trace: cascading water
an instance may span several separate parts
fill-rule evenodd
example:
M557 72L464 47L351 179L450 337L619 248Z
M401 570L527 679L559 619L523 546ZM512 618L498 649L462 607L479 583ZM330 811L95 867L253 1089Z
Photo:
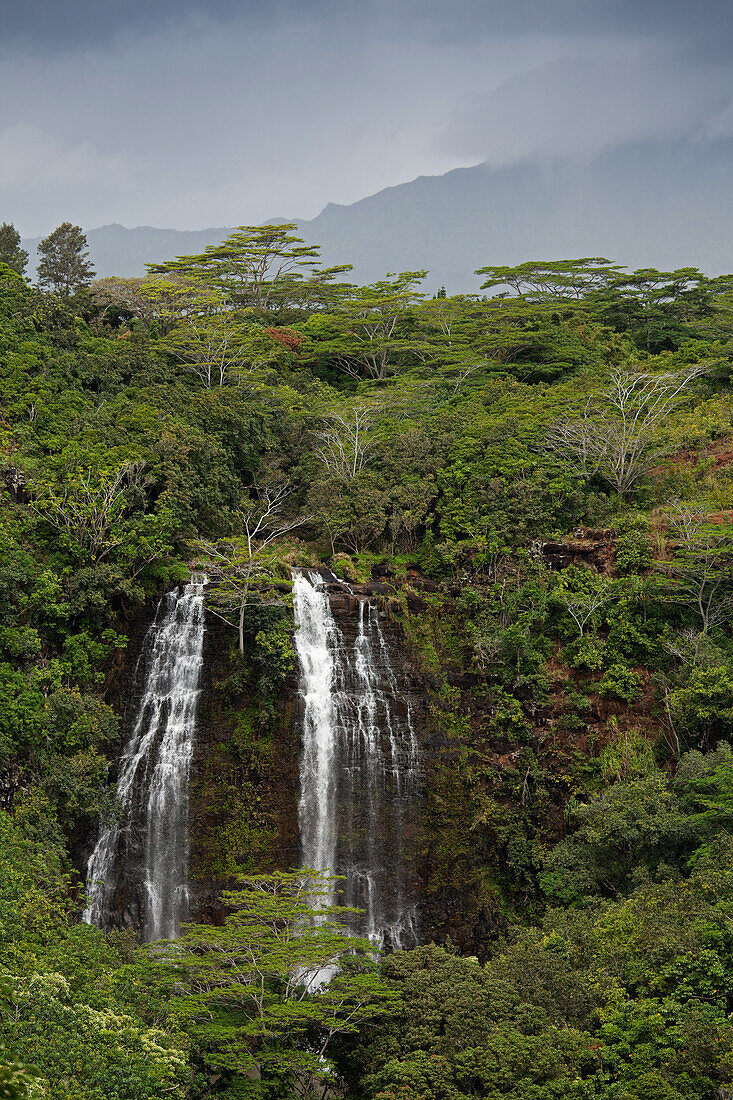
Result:
M376 942L398 948L416 943L414 908L409 899L405 853L405 831L418 787L419 761L408 696L399 687L377 608L367 600L358 600L358 625L353 642L348 640L335 621L326 587L318 573L294 575L295 643L299 661L303 735L301 761L299 815L303 866L344 876L339 902L365 911L355 930ZM328 903L337 899L333 896L317 900Z
M189 841L188 787L200 687L205 623L204 593L207 577L194 574L190 583L167 594L160 602L145 639L138 667L144 685L133 729L120 760L117 793L121 811L119 821L103 830L87 866L88 902L84 920L100 925L107 923L120 879L138 869L142 882L140 910L144 941L175 937L186 914Z

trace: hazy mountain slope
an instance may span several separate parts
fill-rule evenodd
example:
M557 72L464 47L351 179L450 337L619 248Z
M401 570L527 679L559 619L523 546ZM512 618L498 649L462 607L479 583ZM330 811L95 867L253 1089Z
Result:
M586 162L567 162L547 167L525 164L497 170L480 165L391 187L348 206L329 205L314 219L298 223L304 236L322 246L326 263L352 262L358 281L373 281L389 271L429 268L431 289L444 282L449 292L478 289L475 268L491 263L514 263L528 259L604 255L630 267L655 266L663 269L695 265L712 274L733 270L733 142L682 144L665 143L625 146ZM227 228L185 231L111 225L88 232L91 256L99 274L142 274L145 263L199 250L224 238ZM24 242L31 252L37 241Z
M304 235L321 243L326 261L351 260L360 279L373 280L387 271L427 267L431 272L431 285L445 283L450 293L479 286L473 270L488 263L512 263L534 258L604 255L632 267L655 266L662 268L696 265L713 274L733 269L733 149L729 143L703 146L662 145L625 147L588 162L541 168L528 164L495 171L483 166L457 170L438 177L422 177L345 207L330 205L315 219L300 224Z

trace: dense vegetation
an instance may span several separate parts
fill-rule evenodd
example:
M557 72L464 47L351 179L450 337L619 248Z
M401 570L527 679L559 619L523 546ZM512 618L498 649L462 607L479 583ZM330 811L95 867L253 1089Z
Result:
M422 272L401 273L367 288L348 284L348 268L325 270L289 226L244 228L219 247L152 268L146 278L91 280L75 227L66 226L46 253L45 292L24 282L17 240L3 226L8 263L0 265L0 543L0 1039L5 1045L0 1094L64 1100L139 1100L323 1093L378 1100L550 1100L711 1100L733 1096L733 542L731 536L733 277L708 279L696 270L626 272L600 258L484 269L476 296L422 298ZM322 562L353 580L388 575L396 587L390 606L428 691L428 722L446 747L426 778L424 847L428 903L445 913L437 944L374 961L368 952L348 957L329 994L302 998L290 976L334 948L331 922L310 938L302 933L301 885L287 875L253 878L252 849L237 856L247 873L223 928L192 927L176 952L138 949L129 932L105 933L81 923L76 844L116 811L105 777L119 734L109 689L127 631L145 603L204 564L215 579L213 609L232 625L229 682L248 681L248 742L267 739L279 684L292 666L289 607L278 583L290 565Z

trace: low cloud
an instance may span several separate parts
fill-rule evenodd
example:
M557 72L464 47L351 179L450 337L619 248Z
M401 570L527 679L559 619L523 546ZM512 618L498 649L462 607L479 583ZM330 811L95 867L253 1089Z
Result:
M347 203L420 174L439 174L462 164L585 156L626 141L697 135L703 141L730 132L730 59L723 48L733 19L708 2L691 7L669 0L632 5L630 0L562 0L557 4L527 0L508 5L492 0L370 0L366 4L351 0L213 0L204 7L192 0L135 0L112 10L94 0L28 0L11 11L0 50L0 220L14 220L27 235L47 231L65 217L89 227L110 221L190 228L241 223L278 215L310 218L328 201Z
M442 146L454 156L499 166L529 159L548 160L590 155L630 142L698 137L707 133L710 137L725 124L722 112L731 84L731 72L717 67L710 69L682 65L670 57L654 57L652 51L628 51L622 47L592 56L567 56L511 77L494 89L463 101L453 112L442 135ZM721 121L711 128L711 121L717 117Z
M113 155L105 155L89 141L80 141L67 144L58 136L47 133L31 125L21 123L0 131L0 188L24 188L35 183L50 188L64 188L87 185L93 178L103 187L112 184L116 187L131 179L130 169L123 158Z

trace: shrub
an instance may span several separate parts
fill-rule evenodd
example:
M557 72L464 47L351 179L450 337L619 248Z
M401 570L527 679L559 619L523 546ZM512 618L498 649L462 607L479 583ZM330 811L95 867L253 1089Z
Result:
M642 682L639 674L623 665L614 663L605 673L598 687L599 694L605 697L617 698L629 703L636 701L642 696Z

